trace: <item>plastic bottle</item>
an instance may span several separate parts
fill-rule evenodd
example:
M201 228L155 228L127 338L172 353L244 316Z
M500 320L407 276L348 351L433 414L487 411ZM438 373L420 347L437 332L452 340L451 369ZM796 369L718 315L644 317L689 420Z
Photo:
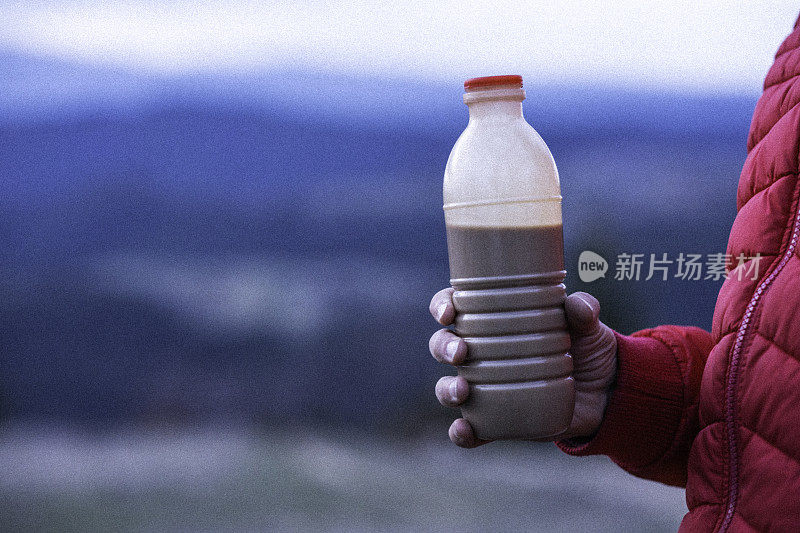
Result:
M574 386L571 357L567 354L570 344L563 307L565 296L560 182L554 161L544 141L522 116L522 101L525 97L521 76L493 76L466 80L463 98L469 109L469 123L453 147L446 166L443 191L451 280L456 315L454 330L468 345L467 359L457 372L470 383L469 399L462 406L462 414L471 424L479 439L530 439L551 437L563 432L570 424L574 408Z

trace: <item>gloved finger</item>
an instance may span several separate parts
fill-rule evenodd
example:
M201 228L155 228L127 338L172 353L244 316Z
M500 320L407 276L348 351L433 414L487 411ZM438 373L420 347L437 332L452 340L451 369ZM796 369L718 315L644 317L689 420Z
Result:
M435 389L436 396L440 403L447 407L456 407L465 401L469 394L469 387L467 382L463 377L457 376L444 376L438 380Z
M489 441L478 439L475 435L471 426L467 420L463 418L458 418L451 425L448 433L451 441L458 446L464 448L473 448L488 443Z
M455 317L455 310L452 299L454 288L445 288L436 293L431 300L429 306L429 310L433 317L441 324L446 326L451 324Z
M434 333L429 340L429 349L434 358L440 362L447 364L457 365L463 362L467 353L467 347L465 342L449 330L443 328Z
M580 335L590 333L597 328L599 321L600 304L596 298L589 294L584 292L575 292L567 297L565 301L565 311L566 317L569 327L571 333Z

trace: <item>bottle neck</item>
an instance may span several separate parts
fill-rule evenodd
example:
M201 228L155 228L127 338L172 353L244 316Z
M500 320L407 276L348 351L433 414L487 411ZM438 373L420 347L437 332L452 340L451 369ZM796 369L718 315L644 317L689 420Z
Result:
M464 102L468 105L470 121L509 121L523 118L522 102L525 98L525 91L520 87L513 87L502 86L494 88L481 90L468 91L463 96Z
M469 120L474 121L479 120L483 121L488 120L496 120L500 121L522 119L523 115L522 102L513 100L483 100L468 103L469 113Z

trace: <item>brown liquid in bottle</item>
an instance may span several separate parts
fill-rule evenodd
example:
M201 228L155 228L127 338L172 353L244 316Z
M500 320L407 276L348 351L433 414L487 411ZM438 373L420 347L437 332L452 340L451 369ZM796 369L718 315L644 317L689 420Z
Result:
M501 275L508 276L562 271L564 267L563 262L563 235L561 226L521 227L463 227L456 226L447 228L447 237L451 278L456 279L486 277Z
M453 226L447 228L447 234L452 286L456 289L453 298L457 313L454 325L455 332L464 339L468 347L467 361L457 370L470 384L470 397L462 407L462 414L472 425L477 437L484 439L513 438L542 438L554 436L566 430L571 421L575 390L571 379L572 361L567 352L570 345L563 308L565 295L562 226L520 227L467 227Z

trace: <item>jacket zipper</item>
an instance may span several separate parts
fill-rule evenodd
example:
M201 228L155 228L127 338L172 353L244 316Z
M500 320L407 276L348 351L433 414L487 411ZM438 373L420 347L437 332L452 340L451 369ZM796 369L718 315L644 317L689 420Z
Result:
M793 254L797 244L800 231L800 206L795 217L793 233L788 247L776 268L759 284L748 305L739 327L731 358L726 388L726 397L725 424L729 456L729 482L727 506L725 517L719 529L719 533L725 533L730 525L736 508L738 493L738 446L736 422L736 411L735 394L738 376L738 368L741 356L743 342L753 313L762 295L784 267Z

